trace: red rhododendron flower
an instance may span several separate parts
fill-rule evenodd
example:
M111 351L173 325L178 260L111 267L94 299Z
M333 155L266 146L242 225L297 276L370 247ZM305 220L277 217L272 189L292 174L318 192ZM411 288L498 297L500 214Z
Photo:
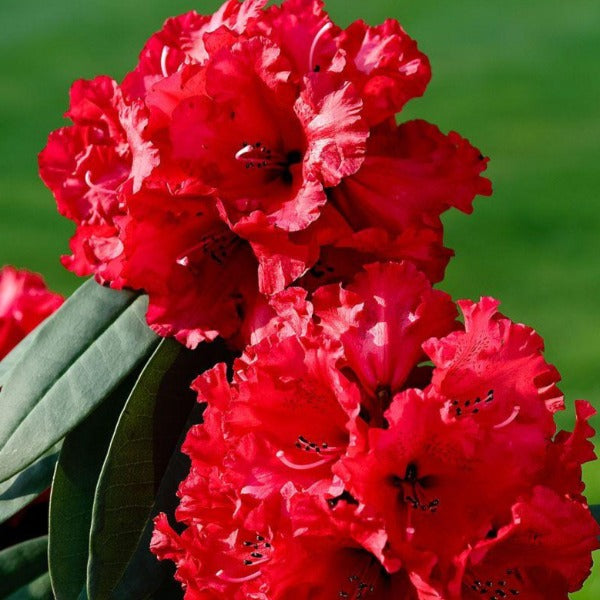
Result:
M58 308L63 303L63 297L48 290L41 276L27 271L20 271L10 266L5 266L0 271L0 360L31 331Z
M575 403L576 415L576 421L573 432L559 431L548 449L545 476L543 483L552 486L557 492L567 495L580 501L585 502L583 494L585 486L582 480L582 464L596 459L592 439L595 432L589 423L589 419L595 415L596 411L589 402L578 399Z
M478 303L466 301L458 302L464 314L465 331L458 331L441 340L430 340L424 347L435 366L432 379L434 389L452 401L448 409L451 416L457 418L469 418L497 425L507 425L518 417L518 422L529 423L542 431L547 439L555 432L553 413L564 408L563 397L555 384L561 379L557 370L543 359L544 340L534 331L525 325L515 324L497 312L499 302L491 298L484 298Z
M303 229L318 216L318 207L326 202L323 185L336 185L342 177L356 171L361 163L368 131L360 118L360 102L349 81L340 86L327 74L312 74L304 83L304 90L289 80L289 65L278 47L261 38L235 41L234 45L219 48L203 66L189 66L157 85L148 95L146 101L156 115L150 123L156 134L168 136L171 144L162 148L161 165L168 175L168 161L172 158L177 168L172 186L179 183L180 171L189 178L197 177L210 188L222 203L232 225L257 210L267 215L270 223L289 231Z
M331 192L332 202L354 228L383 227L399 232L416 225L436 226L439 222L439 216L451 206L469 214L472 210L472 201L477 194L488 195L492 192L490 182L479 175L486 169L487 160L466 140L453 131L447 135L442 134L438 128L424 121L415 120L404 123L398 126L394 123L385 123L372 131L363 167L354 176L347 178Z
M174 73L184 64L204 62L208 56L204 40L205 35L222 27L241 35L249 26L250 21L258 17L267 0L247 0L243 2L236 0L228 0L212 15L201 15L194 11L167 19L162 29L150 37L140 54L138 64L134 70L125 77L122 88L129 97L142 99L154 84Z
M130 204L131 219L127 226L127 238L131 245L127 252L126 277L132 287L145 289L150 295L151 301L147 315L148 322L159 334L176 336L181 342L193 347L205 339L213 339L220 334L227 337L233 335L240 325L245 298L257 296L256 267L255 258L248 243L233 234L219 218L213 205L207 201L194 200L195 211L165 211L159 206L164 197L159 193L143 190L132 198Z
M139 106L126 104L117 83L107 77L98 77L90 81L79 80L72 85L70 107L66 115L74 124L51 133L47 145L39 156L40 176L55 195L59 212L77 224L77 230L71 242L72 257L63 257L63 264L78 275L96 274L100 281L120 282L123 245L118 232L119 219L126 215L126 207L121 194L126 184L131 183L135 188L152 167L154 154L151 150L139 155L141 159L134 159L132 151L145 145L140 136L145 122Z
M353 496L363 503L374 508L385 520L392 551L408 564L419 550L433 551L441 560L458 551L469 541L484 534L487 530L478 509L492 499L495 489L490 489L488 466L478 457L474 443L465 433L466 425L444 423L439 410L423 393L416 390L409 390L396 396L385 416L387 428L370 428L367 446L363 452L343 460L342 474Z
M479 598L525 598L533 600L565 600L569 593L579 589L588 575L592 564L591 552L597 548L600 528L586 507L577 502L560 496L548 488L534 487L530 498L516 503L512 508L512 521L465 553L466 567L461 591L450 597L470 599Z
M599 529L586 507L580 486L581 463L591 458L588 404L578 404L578 423L573 434L554 435L553 413L563 406L556 370L542 359L543 342L535 332L498 314L498 302L486 297L478 303L460 302L466 321L458 326L454 304L409 263L370 264L346 286L329 285L314 292L315 310L304 290L292 288L272 298L271 308L255 311L253 343L233 365L233 379L228 382L226 365L219 365L194 381L200 402L207 402L204 424L191 428L183 448L192 460L190 473L179 489L181 501L175 516L186 528L176 535L164 515L157 519L152 549L160 558L173 560L188 598L395 598L441 598L521 596L563 598L579 587L588 572ZM422 365L427 351L434 367ZM550 477L550 463L557 464L556 477Z
M421 345L431 337L448 333L455 327L456 309L450 297L442 291L433 290L427 278L409 263L375 264L367 265L347 288L335 285L320 288L314 295L316 310L326 331L333 337L342 341L346 363L371 397L380 400L385 396L388 404L394 394L400 391L416 365L425 358Z
M75 124L53 133L40 157L40 174L55 194L60 211L78 224L66 265L79 274L95 273L99 281L144 290L150 296L149 324L162 335L173 335L190 347L219 334L229 338L241 328L259 293L269 296L298 280L311 290L327 282L349 281L362 264L378 260L410 260L433 281L440 280L452 252L444 247L440 213L453 206L469 212L474 195L490 193L489 182L480 176L487 162L467 141L452 133L446 136L431 125L418 121L395 127L394 116L407 101L423 93L430 78L429 62L395 20L372 28L360 20L344 30L332 23L319 0L289 0L265 9L265 0L228 1L211 17L191 12L171 19L146 43L137 66L120 85L105 77L74 84L69 115ZM218 281L219 301L215 303L206 279Z

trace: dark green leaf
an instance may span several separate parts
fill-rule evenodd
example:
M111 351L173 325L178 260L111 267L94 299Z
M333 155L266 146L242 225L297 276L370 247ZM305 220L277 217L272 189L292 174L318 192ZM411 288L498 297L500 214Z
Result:
M44 491L50 487L55 466L62 442L59 442L34 463L5 482L0 483L0 524L11 517L28 504Z
M132 293L107 289L89 280L55 313L37 329L35 343L25 350L17 368L12 370L0 394L0 481L6 480L33 462L87 416L148 355L158 342L158 338L146 325L144 316L147 300Z
M190 463L188 458L180 451L185 435L191 426L201 422L204 407L196 403L183 430L179 441L163 477L152 508L147 519L136 548L119 583L111 595L114 600L127 600L133 597L145 597L149 594L156 592L156 598L178 598L182 597L181 585L173 580L174 572L172 564L167 562L159 562L149 549L153 530L153 518L162 511L172 515L177 505L176 491L179 485L189 472ZM160 584L160 593L156 590Z
M47 572L47 537L45 536L14 545L0 552L0 598L5 598L19 590Z
M119 420L101 475L95 498L88 568L88 595L93 600L104 598L143 598L153 593L162 583L168 568L153 558L148 549L152 518L161 510L172 510L176 504L175 491L190 466L178 450L191 414L198 405L189 387L194 377L216 362L228 358L229 354L220 344L203 345L195 352L187 351L172 340L164 340L144 370Z
M49 526L49 565L53 591L58 600L71 600L77 597L86 583L86 569L88 557L89 535L94 494L99 476L118 417L134 384L134 378L130 375L111 395L109 399L97 408L76 428L65 438L54 476L50 501Z

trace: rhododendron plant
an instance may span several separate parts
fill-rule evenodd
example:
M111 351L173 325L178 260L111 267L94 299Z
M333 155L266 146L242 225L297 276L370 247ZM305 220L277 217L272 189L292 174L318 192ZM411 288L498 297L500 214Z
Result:
M0 551L0 572L18 573L0 589L18 595L35 583L59 599L151 598L287 600L565 599L587 579L600 533L584 494L581 465L594 459L591 403L577 400L574 431L556 431L555 414L565 408L558 370L545 360L542 336L498 312L498 300L457 301L437 287L454 252L445 246L442 214L451 209L471 213L475 197L491 195L486 157L466 139L422 120L404 120L403 106L424 93L430 78L429 60L394 19L373 27L360 20L343 29L331 21L321 0L228 0L213 16L190 12L170 19L146 43L136 64L120 83L106 76L76 81L71 88L68 125L52 133L39 157L40 175L55 197L59 212L76 224L64 266L80 276L95 275L0 365L0 523L10 518L34 492L52 485L48 536ZM0 273L0 355L62 302L36 279L8 269Z

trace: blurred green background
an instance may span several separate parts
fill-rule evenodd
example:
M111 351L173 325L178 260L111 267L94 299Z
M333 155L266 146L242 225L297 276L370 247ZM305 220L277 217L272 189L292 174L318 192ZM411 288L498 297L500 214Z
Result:
M474 215L451 214L447 218L447 244L457 252L443 287L457 297L495 296L503 300L502 310L513 319L532 325L546 338L548 359L558 365L569 402L583 396L598 405L600 386L598 374L600 319L600 195L598 189L600 154L600 3L596 0L504 0L373 0L369 1L327 0L327 7L341 25L361 17L374 24L389 16L397 17L431 59L434 77L425 97L410 103L403 116L427 118L445 130L456 129L491 157L489 172L496 192L491 199L478 199ZM107 74L119 79L132 67L145 39L169 16L192 9L210 12L221 3L214 0L4 0L0 1L0 261L42 272L52 288L68 295L80 282L61 268L57 258L65 251L73 227L56 213L52 197L37 177L36 157L51 130L61 126L69 85L76 78ZM585 472L590 503L600 503L600 466L590 465ZM600 598L600 568L595 568L593 577L574 598L589 600ZM561 425L570 426L572 414L562 415Z

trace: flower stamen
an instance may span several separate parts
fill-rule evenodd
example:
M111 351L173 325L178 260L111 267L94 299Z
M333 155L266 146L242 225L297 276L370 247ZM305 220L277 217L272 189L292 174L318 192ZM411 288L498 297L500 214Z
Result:
M322 466L331 462L335 459L335 456L331 456L315 461L311 463L301 464L296 463L290 460L285 456L285 452L283 450L279 450L276 454L276 457L286 466L292 469L297 470L308 470L316 468Z
M314 62L315 55L318 44L326 32L334 26L331 22L326 22L317 33L314 38L310 49L309 60L309 70L314 71L316 66Z
M84 180L87 186L92 190L96 190L106 194L117 195L118 191L109 189L97 184L94 184L91 180L91 172L89 170L85 173Z
M164 46L161 54L161 58L160 62L161 70L162 73L165 78L169 77L169 74L167 70L167 62L169 51L170 50L168 46Z
M188 248L177 257L175 261L179 266L189 267L193 259L194 254L201 252L203 257L210 258L219 265L223 265L234 249L240 239L232 233L213 233L205 235L201 238L200 242Z
M247 576L243 577L233 577L225 574L223 570L219 570L216 574L217 577L229 583L244 583L255 579L261 576L261 571L259 570Z
M495 600L510 598L517 598L520 594L520 583L519 578L514 569L508 569L500 576L500 580L495 577L480 578L467 578L464 583L464 586L470 589L484 598L489 598Z
M516 405L518 406L515 406L510 416L506 419L500 423L493 426L493 429L499 429L503 428L507 426L515 420L518 415L520 411L520 406Z
M265 146L261 142L257 142L253 145L244 143L239 151L235 155L235 160L244 164L247 169L253 168L262 169L269 168L278 170L287 168L289 166L288 162L283 155L272 151L271 149Z
M308 452L314 452L318 454L338 454L345 450L341 447L331 446L325 442L320 444L307 440L303 435L298 436L295 446L299 449L304 450Z
M358 569L347 578L347 582L339 592L337 597L349 600L362 600L375 594L380 574L380 567L376 560L371 556L357 565ZM346 591L347 586L351 588L351 591Z

